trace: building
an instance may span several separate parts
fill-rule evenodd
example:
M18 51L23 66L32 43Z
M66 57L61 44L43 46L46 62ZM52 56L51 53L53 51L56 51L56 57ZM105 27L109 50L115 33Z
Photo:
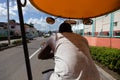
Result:
M7 24L4 22L0 22L0 37L7 37L8 33L7 35Z
M10 36L13 37L17 37L21 36L21 30L20 25L18 22L17 24L15 20L10 20L9 22ZM8 26L7 22L0 22L0 37L7 37L8 35L8 27L7 24ZM23 26L25 27L25 31L28 33L32 33L32 35L36 36L34 37L38 36L37 29L33 27L30 27L30 25L26 24Z
M89 45L94 46L102 46L107 47L116 48L120 49L120 44L119 46L120 38L120 10L118 10L116 11L103 16L95 18L93 18L93 24L91 25L84 25L83 33L87 40L88 40L89 44Z
M93 24L91 25L84 25L84 34L90 36L104 36L115 37L119 36L118 37L120 36L120 10L119 10L117 11L116 11L112 13L102 16L101 17L93 18Z

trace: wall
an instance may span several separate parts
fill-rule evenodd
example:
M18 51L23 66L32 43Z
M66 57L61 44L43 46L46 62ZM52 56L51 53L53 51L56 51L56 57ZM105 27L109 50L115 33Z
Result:
M104 38L96 37L92 37L88 36L90 37L86 36L84 37L87 39L90 46L102 46L107 47L116 48L120 49L120 38Z

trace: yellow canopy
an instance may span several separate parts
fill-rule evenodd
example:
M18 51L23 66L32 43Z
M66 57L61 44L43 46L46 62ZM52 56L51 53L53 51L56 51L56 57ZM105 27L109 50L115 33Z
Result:
M120 0L30 0L31 4L39 10L52 15L54 16L66 18L90 18L100 16L111 12L116 10L120 9Z

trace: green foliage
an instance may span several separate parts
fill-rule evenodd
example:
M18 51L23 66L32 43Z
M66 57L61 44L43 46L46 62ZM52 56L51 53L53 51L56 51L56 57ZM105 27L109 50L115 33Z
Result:
M8 45L8 43L0 43L0 51L11 47L17 46L22 44L22 40L21 39L19 40L14 40L12 43L12 45ZM27 41L26 39L27 43L31 42L27 39Z
M97 61L108 67L110 69L119 73L120 75L120 49L109 48L105 47L90 47L92 58Z
M22 40L15 40L17 41L13 41L12 44L17 45L18 45L22 44Z
M22 40L16 40L11 43L14 45L21 45L22 44ZM27 39L27 41L26 39L27 43L31 42Z
M8 45L8 43L1 43L0 46L0 48L5 47L9 46Z

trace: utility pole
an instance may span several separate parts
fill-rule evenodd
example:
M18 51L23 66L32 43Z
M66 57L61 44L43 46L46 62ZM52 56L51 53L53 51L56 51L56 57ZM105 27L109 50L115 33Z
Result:
M10 39L10 33L9 20L9 0L7 0L7 20L8 24L7 22L8 32L8 45L10 45L11 44Z

